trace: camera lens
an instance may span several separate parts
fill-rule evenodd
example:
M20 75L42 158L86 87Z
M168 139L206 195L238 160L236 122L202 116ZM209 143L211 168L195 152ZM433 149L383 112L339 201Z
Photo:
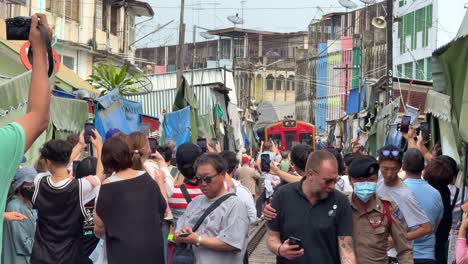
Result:
M14 20L15 24L15 25L20 26L21 26L25 25L25 23L24 19L20 18L18 18Z

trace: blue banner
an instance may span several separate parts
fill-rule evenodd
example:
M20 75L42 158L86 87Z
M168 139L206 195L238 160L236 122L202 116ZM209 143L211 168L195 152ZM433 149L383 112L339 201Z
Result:
M163 126L164 130L165 136L166 141L174 141L177 147L182 144L190 141L190 131L191 127L190 122L190 107L186 107L181 110L165 114Z

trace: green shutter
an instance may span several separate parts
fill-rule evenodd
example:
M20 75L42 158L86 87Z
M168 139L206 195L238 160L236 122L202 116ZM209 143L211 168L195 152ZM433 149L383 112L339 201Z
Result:
M427 58L426 61L426 68L427 80L432 80L432 58Z

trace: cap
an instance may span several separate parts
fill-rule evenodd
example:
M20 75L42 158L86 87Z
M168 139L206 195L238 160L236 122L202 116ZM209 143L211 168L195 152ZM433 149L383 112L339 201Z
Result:
M242 164L248 164L250 162L250 158L249 157L244 155L242 158Z
M27 162L27 158L24 156L23 155L21 162L22 163L26 163Z
M106 133L105 137L106 139L110 138L114 135L121 132L119 129L115 128L110 128Z
M178 166L183 167L187 165L192 166L197 158L201 155L201 154L200 150L198 146L194 144L189 142L190 143L185 143L180 145L177 149L176 154L176 162Z
M28 183L33 183L35 178L37 175L37 171L32 167L24 167L19 169L18 169L16 173L15 182L16 188L17 188L24 184L23 183L27 182Z
M378 163L377 163L376 159L370 156L357 156L359 157L355 157L349 166L348 169L349 176L352 178L368 178L373 175L378 173L379 167Z

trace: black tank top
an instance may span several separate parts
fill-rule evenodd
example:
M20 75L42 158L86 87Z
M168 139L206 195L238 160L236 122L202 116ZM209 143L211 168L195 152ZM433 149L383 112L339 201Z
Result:
M81 200L82 194L81 180L71 179L62 185L57 187L53 186L49 176L44 176L40 181L33 197L33 203L38 212L38 217L35 235L35 240L30 261L33 264L77 264L86 263L86 258L83 253L83 223L85 210Z
M161 225L166 207L166 203L155 181L146 173L133 179L118 181L103 185L101 187L96 207L97 213L104 222L106 229L106 244L108 264L127 264L132 263L145 264L164 263L164 257Z

